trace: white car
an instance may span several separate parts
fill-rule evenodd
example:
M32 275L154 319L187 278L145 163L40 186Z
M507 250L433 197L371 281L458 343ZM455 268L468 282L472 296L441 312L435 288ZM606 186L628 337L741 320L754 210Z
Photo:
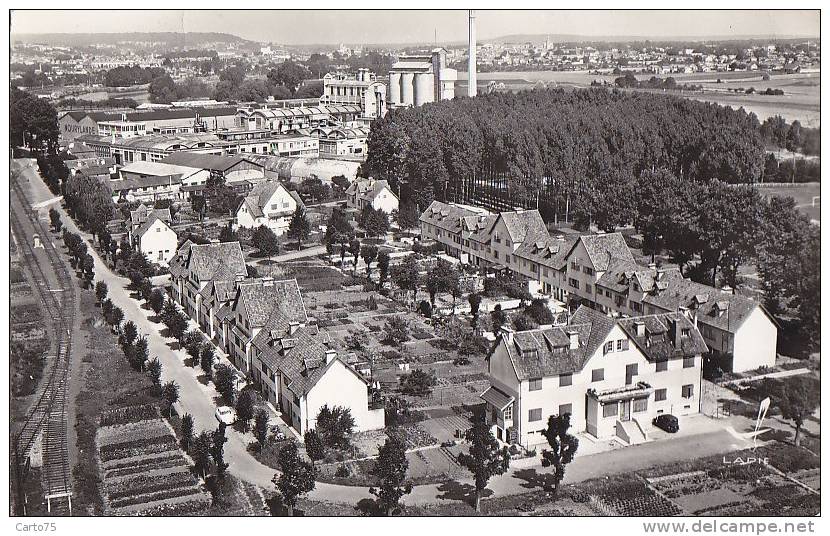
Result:
M215 415L216 419L220 422L228 426L232 425L236 422L237 418L236 413L234 409L228 406L222 406L216 409Z

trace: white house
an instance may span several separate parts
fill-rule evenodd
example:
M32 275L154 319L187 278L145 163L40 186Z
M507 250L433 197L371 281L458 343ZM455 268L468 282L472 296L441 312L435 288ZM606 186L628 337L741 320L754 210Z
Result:
M399 202L398 197L394 194L385 180L380 180L357 178L349 187L346 191L347 207L362 210L368 206L375 210L380 210L388 214L398 210Z
M290 191L281 183L274 181L265 181L255 186L243 200L236 212L236 222L238 227L252 229L264 224L279 236L285 233L288 229L291 217L299 206L304 206L303 201L295 191Z
M177 233L164 221L156 215L151 215L147 220L131 233L134 247L139 251L145 255L150 262L163 266L167 266L169 262L175 254L178 241Z
M504 329L487 361L491 385L481 396L487 403L486 415L495 435L500 441L531 447L547 442L542 433L550 416L570 413L573 432L584 432L601 439L616 437L629 445L647 441L652 419L659 414L687 415L699 412L702 354L707 351L705 342L693 324L681 312L622 319L614 319L584 306L578 309L566 326L537 329L520 332Z

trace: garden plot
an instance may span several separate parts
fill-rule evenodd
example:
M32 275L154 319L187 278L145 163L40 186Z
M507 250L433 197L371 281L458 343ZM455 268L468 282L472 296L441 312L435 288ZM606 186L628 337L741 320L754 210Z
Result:
M591 481L584 486L580 486L581 490L587 492L594 500L601 511L608 511L621 516L639 516L660 517L680 515L682 511L674 502L659 494L647 484L645 480L629 474L616 476Z
M96 442L108 514L118 515L159 514L173 515L197 512L210 506L211 496L205 492L191 470L191 464L179 448L175 435L169 425L161 419L155 407L145 405L126 407L104 413L101 418L101 426L96 434Z

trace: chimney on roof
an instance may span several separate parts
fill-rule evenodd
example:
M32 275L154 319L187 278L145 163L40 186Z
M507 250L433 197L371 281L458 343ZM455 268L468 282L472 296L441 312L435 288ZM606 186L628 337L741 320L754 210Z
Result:
M653 272L656 271L657 267L656 263L652 263L654 262L648 264L648 268Z
M569 349L579 349L579 335L578 331L574 330L568 330L567 333L570 342Z
M507 344L512 344L513 340L514 331L510 328L506 326L501 326L499 333L501 337Z
M641 337L645 336L645 323L642 321L637 320L639 321L635 321L636 336Z
M731 286L727 285L726 285L721 288L721 292L725 294L734 294L734 290Z
M294 335L299 328L300 327L300 323L296 321L290 321L289 324L289 335Z
M681 331L678 318L668 318L669 335L670 341L676 349L681 349Z
M328 349L325 351L325 355L326 363L327 365L336 358L337 354L337 351L332 349Z

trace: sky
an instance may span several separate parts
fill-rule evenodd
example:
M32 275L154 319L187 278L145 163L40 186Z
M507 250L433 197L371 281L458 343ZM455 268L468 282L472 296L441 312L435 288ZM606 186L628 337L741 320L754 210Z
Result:
M12 12L12 33L76 33L157 31L162 32L224 32L255 41L298 45L313 44L336 44L433 43L437 33L437 43L462 42L467 40L467 12L463 10L381 11L360 10L350 11L220 11L208 10L128 11L18 11ZM566 34L590 37L613 36L633 36L657 38L682 37L800 36L819 37L819 11L776 10L706 11L630 11L612 10L568 11L515 10L511 11L477 10L477 32L479 41L511 34Z

